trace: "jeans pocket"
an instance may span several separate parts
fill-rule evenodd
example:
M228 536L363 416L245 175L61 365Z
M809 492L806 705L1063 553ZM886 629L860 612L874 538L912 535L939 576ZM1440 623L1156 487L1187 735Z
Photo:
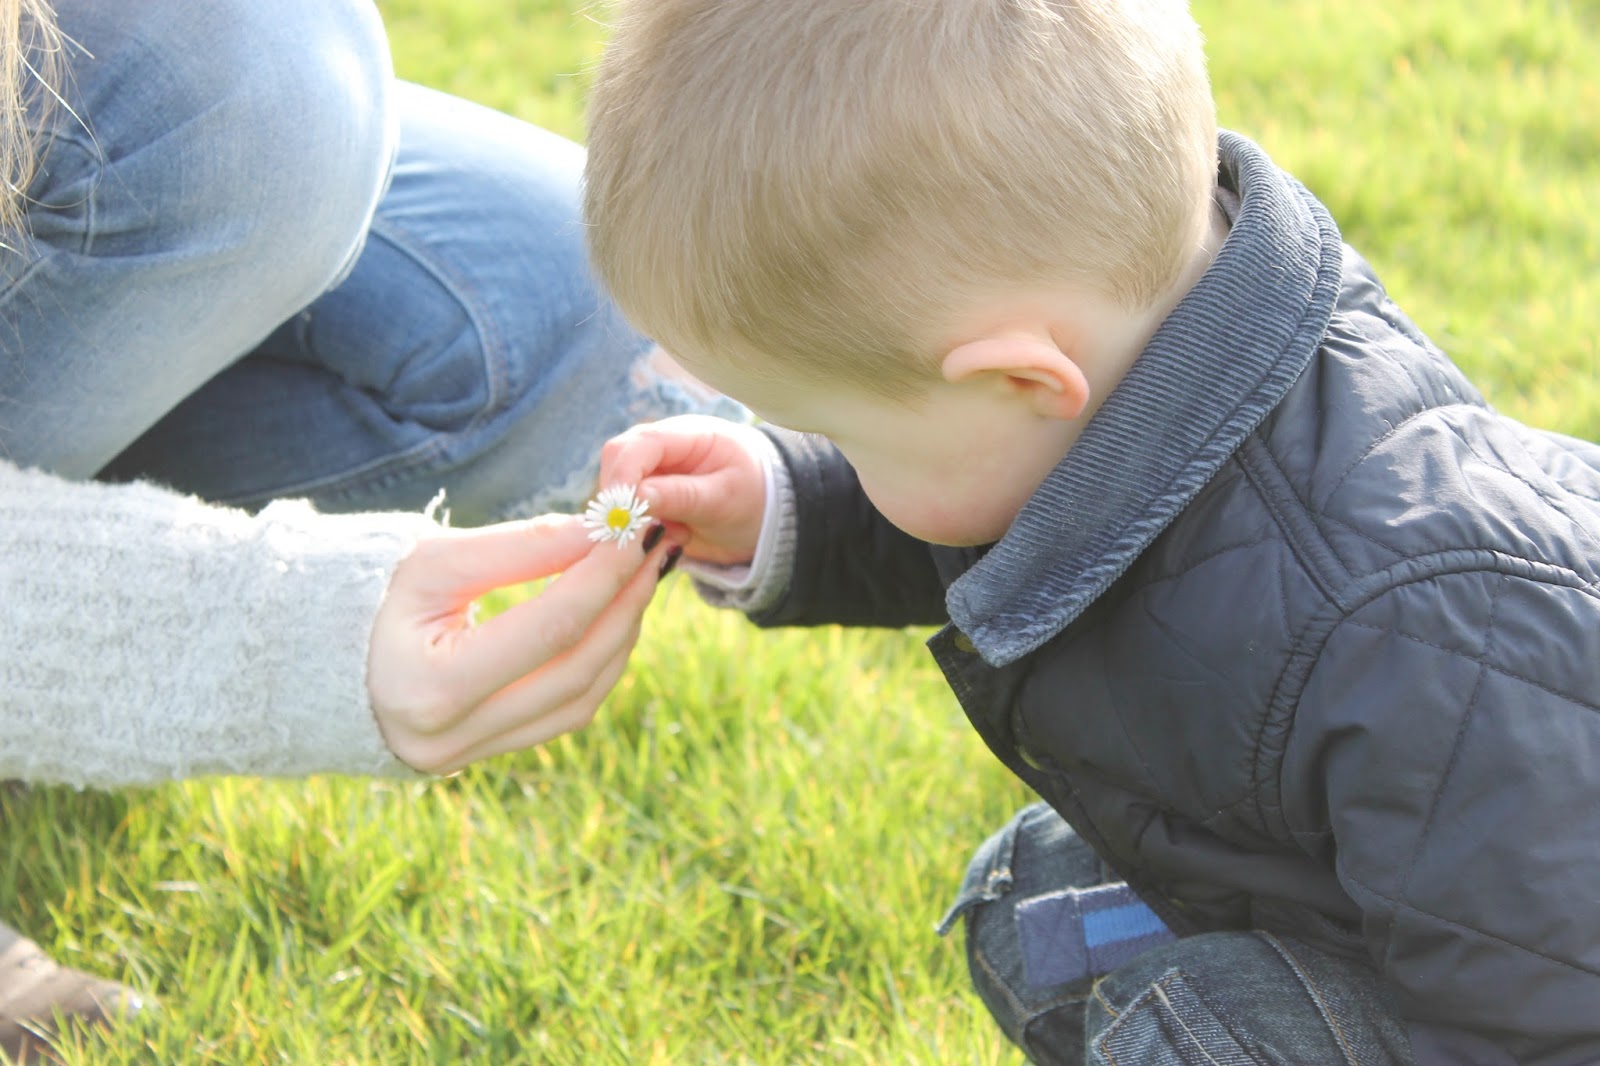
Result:
M1089 1062L1098 1066L1265 1066L1266 1062L1245 1049L1214 1010L1194 992L1181 969L1168 970L1119 1013L1110 1018L1103 1030L1091 1038Z

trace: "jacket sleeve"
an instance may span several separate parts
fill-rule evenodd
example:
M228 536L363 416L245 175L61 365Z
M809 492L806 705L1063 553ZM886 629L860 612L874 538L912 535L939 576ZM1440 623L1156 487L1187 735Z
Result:
M781 601L751 617L760 626L839 624L895 627L918 624L939 624L946 621L944 589L928 546L891 525L866 498L852 467L825 438L768 429L788 472L794 494L796 524L793 577Z
M1393 987L1421 1065L1486 1063L1562 1066L1600 1062L1600 605L1595 588L1569 571L1502 560L1503 572L1467 570L1400 584L1333 626L1302 695L1284 764L1290 826L1307 841L1330 847L1343 885L1362 910L1364 932L1374 959Z
M293 776L322 772L413 776L386 748L370 707L365 679L368 635L394 566L432 523L421 515L322 515L300 502L275 503L258 514L217 507L149 485L78 483L0 464L0 778L110 788L206 774Z

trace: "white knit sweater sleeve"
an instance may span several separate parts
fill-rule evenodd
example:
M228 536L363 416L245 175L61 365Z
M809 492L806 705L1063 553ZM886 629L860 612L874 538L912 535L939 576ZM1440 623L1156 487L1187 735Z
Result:
M412 772L387 750L369 706L365 674L370 628L394 566L433 522L418 514L321 515L303 502L277 502L256 515L214 506L149 485L107 485L69 482L0 462L0 779L112 787L212 774L296 776L319 772L402 775Z

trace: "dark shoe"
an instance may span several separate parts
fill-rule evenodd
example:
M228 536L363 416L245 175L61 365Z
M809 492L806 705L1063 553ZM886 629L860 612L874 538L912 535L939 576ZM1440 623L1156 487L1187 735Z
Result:
M106 1026L139 1013L147 1005L137 993L117 983L62 966L50 959L35 943L0 924L0 1048L12 1063L42 1063L56 1061L52 1051L52 1037L64 1026Z

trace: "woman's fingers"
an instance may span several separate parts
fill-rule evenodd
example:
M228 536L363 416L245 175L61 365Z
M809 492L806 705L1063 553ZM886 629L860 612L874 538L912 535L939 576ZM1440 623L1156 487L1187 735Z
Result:
M563 705L552 710L542 711L544 694L534 686L514 685L493 696L479 709L495 721L513 723L509 729L483 738L462 753L450 766L451 770L497 755L538 745L587 726L601 704L623 675L641 628L634 625L625 644L614 652L609 662L588 674L589 686Z
M450 686L465 707L473 707L526 677L527 686L542 690L559 684L561 673L601 666L645 610L654 591L667 547L659 545L640 562L639 548L631 545L620 550L609 544L599 545L533 597L516 604L480 626L455 633L448 659L452 680ZM565 688L553 691L552 704L564 703L578 689L575 681L567 681Z
M399 564L374 622L368 658L368 688L375 716L390 748L402 760L419 769L434 771L486 736L506 731L516 723L481 724L474 719L479 703L529 674L547 681L529 681L544 709L560 708L591 685L593 672L603 668L647 605L666 549L664 545L646 557L638 543L621 547L591 542L579 523L559 518L427 537ZM477 628L470 625L465 608L476 593L547 574L553 568L563 568L563 575L534 597ZM562 656L592 639L598 648L570 667ZM589 670L589 675L574 677L544 669L553 664L560 670Z
M446 530L421 540L396 569L374 623L368 659L368 687L378 724L395 755L414 767L435 772L491 754L539 742L582 725L621 675L669 551L676 551L659 522L638 542L620 546L593 542L576 516L546 516L528 521L468 530ZM470 624L467 606L484 592L558 574L536 594L477 627Z
M459 607L489 591L562 572L585 557L594 546L579 516L547 515L532 519L472 529L449 529L418 543L412 555L418 559L416 566L402 565L395 578L406 583L398 591L441 611Z

